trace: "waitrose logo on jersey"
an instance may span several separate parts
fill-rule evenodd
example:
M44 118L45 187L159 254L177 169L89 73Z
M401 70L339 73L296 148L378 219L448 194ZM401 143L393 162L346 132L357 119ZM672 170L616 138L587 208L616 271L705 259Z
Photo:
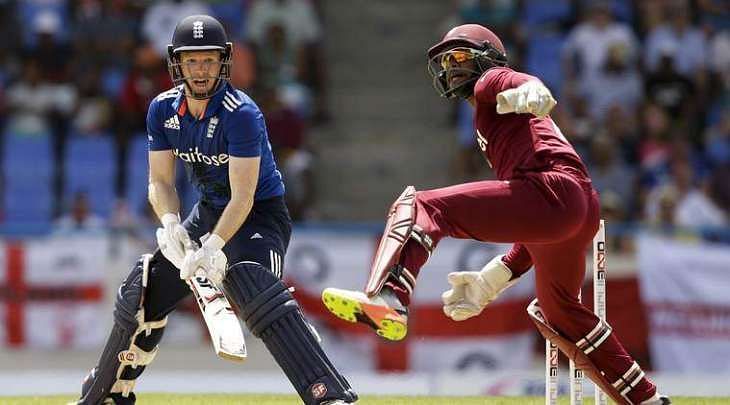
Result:
M182 160L187 163L204 163L208 165L218 166L223 165L227 163L229 159L229 154L222 154L210 156L204 154L199 152L198 147L195 147L195 149L189 148L187 152L180 152L178 148L173 150L175 156L179 157Z

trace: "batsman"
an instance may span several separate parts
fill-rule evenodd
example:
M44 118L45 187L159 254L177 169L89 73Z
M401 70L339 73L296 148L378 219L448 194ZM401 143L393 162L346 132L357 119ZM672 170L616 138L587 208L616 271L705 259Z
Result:
M549 115L556 102L548 89L538 78L509 69L504 45L494 33L481 25L467 24L453 28L427 52L429 70L435 88L442 97L466 99L474 109L477 146L499 180L482 181L423 191L408 186L392 205L364 292L328 288L323 293L323 301L331 312L347 321L368 324L378 335L391 340L402 340L407 333L408 307L420 270L442 238L450 237L498 243L514 243L508 253L494 258L479 271L452 272L447 276L451 288L442 295L444 314L457 322L476 316L503 291L519 281L520 276L534 266L537 298L527 311L543 336L552 341L618 404L663 405L671 402L657 393L657 389L623 347L609 325L581 303L579 293L584 280L586 251L599 226L599 199L584 164Z
M137 399L133 391L136 380L155 358L169 314L181 300L191 293L186 281L201 270L209 280L220 283L253 335L261 338L306 405L354 403L358 397L321 348L318 337L289 290L281 281L284 258L291 234L291 220L284 202L284 186L272 154L262 113L252 99L230 84L232 45L219 21L205 14L183 18L176 27L168 51L168 68L176 87L160 94L150 103L147 119L149 146L149 199L163 227L157 232L159 250L140 259L120 287L116 297L113 326L98 363L83 382L78 404L134 404ZM179 218L179 199L174 186L176 158L183 161L189 178L202 196L183 224Z

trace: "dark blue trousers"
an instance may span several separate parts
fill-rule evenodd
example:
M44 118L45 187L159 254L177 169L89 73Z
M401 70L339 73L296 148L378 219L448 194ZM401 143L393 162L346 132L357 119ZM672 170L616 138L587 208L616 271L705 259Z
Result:
M227 257L229 266L242 261L256 262L269 269L278 277L282 277L284 258L290 239L292 222L282 196L255 202L248 217L236 234L227 242L223 249ZM179 270L157 250L154 254L153 263L150 270L147 291L144 302L145 317L148 321L160 319L172 311L181 300L188 296L191 292L188 286L179 276ZM183 224L193 240L200 244L200 237L213 230L223 210L211 206L203 202L199 202L193 208Z

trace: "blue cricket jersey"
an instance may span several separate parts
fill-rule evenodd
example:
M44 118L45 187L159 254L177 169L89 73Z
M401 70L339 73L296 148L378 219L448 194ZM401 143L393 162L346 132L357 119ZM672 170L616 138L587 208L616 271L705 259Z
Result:
M172 150L175 156L184 162L188 177L201 194L201 200L223 209L230 200L231 195L228 168L229 157L260 157L260 169L254 200L261 200L284 195L284 187L281 174L277 169L268 138L263 115L254 101L243 92L226 83L224 89L209 100L203 118L197 119L187 112L187 106L182 85L159 94L150 104L147 117L147 128L150 151Z

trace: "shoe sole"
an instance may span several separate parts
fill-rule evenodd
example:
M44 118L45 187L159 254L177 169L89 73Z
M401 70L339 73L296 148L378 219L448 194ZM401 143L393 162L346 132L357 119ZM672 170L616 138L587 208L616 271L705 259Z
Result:
M388 340L397 341L404 339L407 333L407 327L406 322L401 315L389 308L378 305L373 305L339 293L330 289L325 289L322 294L322 300L326 308L333 314L339 318L351 323L363 323L369 326L375 330L376 334Z

